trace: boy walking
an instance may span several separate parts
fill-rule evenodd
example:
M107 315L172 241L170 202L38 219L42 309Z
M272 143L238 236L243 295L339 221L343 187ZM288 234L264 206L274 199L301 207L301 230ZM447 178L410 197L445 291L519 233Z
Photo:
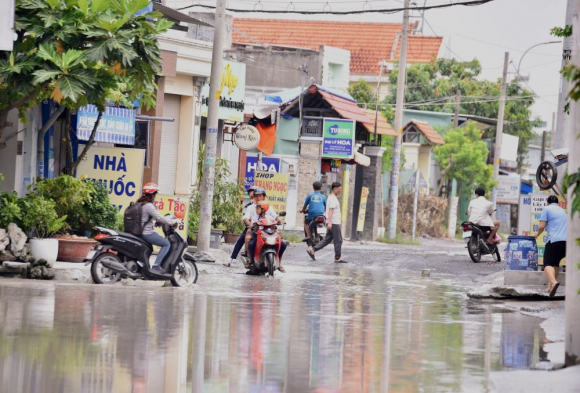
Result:
M328 230L325 238L313 247L309 247L307 251L311 258L315 261L315 252L321 250L332 242L334 242L335 256L335 263L347 263L347 261L341 258L342 235L341 230L341 211L339 202L337 197L340 193L342 189L341 184L337 182L333 182L331 188L333 189L327 199L327 209L326 213L327 217L327 223Z

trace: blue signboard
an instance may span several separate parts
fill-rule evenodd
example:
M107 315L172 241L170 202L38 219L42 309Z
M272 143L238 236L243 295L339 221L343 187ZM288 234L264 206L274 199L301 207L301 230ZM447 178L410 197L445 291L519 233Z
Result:
M110 107L106 107L98 126L95 138L95 142L103 142L127 145L134 145L135 141L135 127L136 111L133 109ZM93 105L89 105L79 109L77 115L77 136L80 141L88 141L92 131L98 115L98 109Z
M254 174L255 170L272 172L279 173L280 169L280 158L268 157L262 157L262 161L260 169L258 167L258 159L257 155L252 155L248 154L246 158L245 177L245 186L246 190L252 185L254 184Z

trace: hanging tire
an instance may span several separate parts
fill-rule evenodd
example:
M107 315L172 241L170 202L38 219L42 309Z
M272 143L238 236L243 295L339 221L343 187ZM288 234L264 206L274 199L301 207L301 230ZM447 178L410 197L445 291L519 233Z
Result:
M197 282L198 274L198 270L195 262L189 259L183 259L178 263L176 264L173 270L171 281L172 285L176 287L185 287L193 285Z
M467 246L470 258L471 258L474 263L479 263L481 260L481 252L479 244L479 235L474 235L476 236L472 236Z
M274 254L270 253L269 253L267 254L266 255L266 262L268 270L268 274L271 276L274 276L275 268L275 259Z
M121 279L121 274L113 271L107 268L100 263L103 261L109 261L113 262L122 263L121 259L118 255L111 253L105 252L100 255L94 259L91 265L91 276L94 283L99 284L113 284L117 282Z

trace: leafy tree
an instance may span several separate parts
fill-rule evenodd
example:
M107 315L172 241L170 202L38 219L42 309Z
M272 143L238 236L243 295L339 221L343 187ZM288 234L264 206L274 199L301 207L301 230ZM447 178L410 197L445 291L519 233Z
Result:
M173 25L157 12L138 13L150 4L150 0L16 0L15 11L15 31L17 36L13 52L0 52L0 141L3 131L10 125L7 121L8 111L18 108L21 118L30 109L42 101L51 98L61 105L38 135L40 141L44 133L65 109L69 109L69 125L71 112L86 104L94 104L100 111L89 142L79 156L78 163L93 142L96 130L106 104L110 102L121 105L130 106L132 101L139 99L144 106L149 107L155 104L155 76L161 69L161 58L156 37ZM69 161L73 156L69 150ZM70 170L77 168L75 163Z
M479 185L489 190L493 187L494 183L493 179L493 166L485 163L489 151L485 142L481 140L481 132L476 126L476 122L468 122L466 126L449 130L444 137L445 144L435 147L434 152L436 161L439 165L442 171L442 176L437 190L435 195L439 195L441 189L446 179L454 179L461 183L462 186L468 186Z
M431 111L453 113L455 108L455 94L458 89L461 93L460 113L468 114L497 119L499 108L499 98L501 87L501 81L477 80L481 73L481 65L477 59L467 62L462 62L455 59L438 59L428 64L415 64L407 69L407 87L405 95L406 108ZM520 85L513 83L507 85L504 132L508 134L518 136L520 140L518 150L518 167L522 166L529 142L533 136L532 129L540 123L540 118L532 118L531 107L535 101L534 94ZM390 83L393 88L386 100L389 104L396 103L397 70L390 75ZM488 138L495 138L495 127L491 127L483 137Z

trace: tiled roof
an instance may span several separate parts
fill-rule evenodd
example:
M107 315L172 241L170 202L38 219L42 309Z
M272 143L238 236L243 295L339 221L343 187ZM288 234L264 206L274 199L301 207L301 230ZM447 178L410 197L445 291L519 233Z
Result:
M355 101L351 101L319 89L318 91L323 97L326 102L331 105L331 106L342 118L354 120L359 123L362 123L368 130L371 125L369 118L365 114L361 108L357 105ZM374 122L373 125L374 128Z
M377 134L381 135L392 136L398 136L397 132L395 132L392 126L387 121L379 110L378 114L377 127ZM371 109L363 109L363 111L370 120L371 122L371 129L369 129L369 133L374 133L374 127L375 115L376 111Z
M412 119L412 120L407 123L403 128L404 129L408 128L412 124L424 135L426 139L433 144L440 145L445 144L443 138L433 129L429 123Z
M235 29L242 31L253 39L265 44L307 48L317 50L321 45L325 45L350 50L351 54L350 70L352 74L361 74L374 75L379 73L379 62L384 59L389 60L393 45L397 42L397 50L393 60L399 60L400 39L396 39L397 33L401 31L401 23L381 23L285 20L268 19L234 18L233 24ZM426 63L437 57L443 37L429 36L418 36L410 35L408 43L408 55L407 59L409 63ZM233 30L233 42L239 43L256 44L249 39Z

